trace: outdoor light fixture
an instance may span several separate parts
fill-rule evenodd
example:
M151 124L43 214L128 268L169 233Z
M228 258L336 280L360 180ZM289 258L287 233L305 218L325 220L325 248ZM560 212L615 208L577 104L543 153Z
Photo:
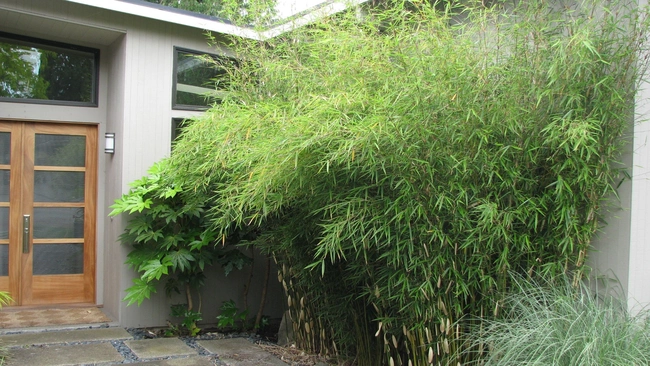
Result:
M114 154L115 150L115 133L105 133L105 153L110 154Z

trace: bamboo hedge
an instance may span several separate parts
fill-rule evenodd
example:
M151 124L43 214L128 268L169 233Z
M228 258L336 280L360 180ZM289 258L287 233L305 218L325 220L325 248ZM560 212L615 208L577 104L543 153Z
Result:
M585 264L592 239L602 223L601 205L624 175L617 162L633 122L635 91L646 67L645 44L648 23L632 2L588 0L574 4L533 0L515 4L444 6L414 1L341 14L262 44L240 40L232 43L242 61L229 67L230 94L186 128L171 157L170 172L186 190L208 191L211 225L224 241L240 229L259 233L252 243L276 258L297 335L297 345L307 350L356 358L358 365L439 365L472 362L458 355L468 318L499 315L503 297L511 285L511 272L549 278L568 272L577 282L589 271Z

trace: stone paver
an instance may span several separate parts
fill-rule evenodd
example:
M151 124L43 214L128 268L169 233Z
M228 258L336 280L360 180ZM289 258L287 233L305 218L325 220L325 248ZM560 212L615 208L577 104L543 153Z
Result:
M214 366L214 363L207 357L203 356L192 356L188 357L178 358L173 359L149 361L129 363L128 366Z
M6 361L6 366L48 366L55 365L59 366L68 365L91 364L97 364L113 362L122 362L124 359L114 347L109 342L80 345L56 345L40 347L34 347L22 349L20 348L11 349L9 357Z
M135 340L124 328L102 328L37 332L28 332L17 334L0 334L0 342L9 349L9 355L4 366L53 366L76 365L106 365L121 364L126 361L110 341L122 340L138 359L137 363L130 360L129 364L135 366L214 366L213 358L217 357L223 364L230 366L287 366L281 360L244 338L237 338L214 340L201 340L196 343L212 354L203 356L179 338L166 338Z
M62 343L96 341L121 340L132 339L132 337L125 329L116 327L114 328L104 328L86 329L62 331L53 331L33 333L10 334L0 335L0 340L5 347L21 347L35 345L57 344Z
M133 340L126 341L124 342L133 352L139 359L157 358L161 358L173 356L182 356L197 355L197 351L188 346L181 340L177 338L161 338L159 339Z
M243 338L229 338L231 339L208 340L203 340L196 342L208 351L217 355L220 360L230 366L286 366L287 364L256 345Z

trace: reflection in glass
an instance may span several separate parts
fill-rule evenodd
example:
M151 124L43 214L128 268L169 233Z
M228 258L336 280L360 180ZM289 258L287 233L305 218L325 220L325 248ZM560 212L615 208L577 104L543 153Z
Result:
M10 133L6 132L0 132L0 164L10 164Z
M83 244L33 244L33 275L78 274L83 273Z
M0 207L0 239L8 239L9 227L9 208L7 207Z
M33 223L33 238L83 238L84 234L84 208L64 208L58 207L54 208L50 207L44 208L34 208Z
M176 61L175 80L176 93L174 100L174 105L182 105L204 107L215 101L210 95L215 96L215 90L225 90L228 85L228 75L225 69L196 56L210 57L217 59L221 62L232 62L226 58L218 58L217 56L183 51L177 51Z
M183 127L184 128L188 125L189 125L190 120L179 118L173 118L172 121L172 129L171 140L172 142L176 142L181 135L183 131ZM172 147L173 149L173 144Z
M9 255L8 245L4 244L0 245L0 276L8 276L8 253Z
M47 171L34 171L34 202L83 202L84 198L84 172L69 172Z
M0 83L0 97L20 99L31 99L91 103L95 103L96 55L97 51L89 49L84 51L69 48L42 44L36 39L14 39L0 35L0 53L3 57L2 62L3 79Z
M35 141L35 153L34 164L38 166L64 166L81 167L85 166L85 136L61 135L36 134Z
M10 171L8 170L0 170L0 202L9 202L9 195L10 175Z

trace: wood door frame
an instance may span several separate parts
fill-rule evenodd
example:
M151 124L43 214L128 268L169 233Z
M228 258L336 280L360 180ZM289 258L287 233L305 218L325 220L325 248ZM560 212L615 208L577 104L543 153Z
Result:
M10 174L10 206L15 208L10 210L10 237L15 239L9 242L9 276L3 279L7 284L0 283L0 288L8 288L12 294L17 305L51 305L61 303L69 304L76 303L96 304L96 248L98 161L98 126L89 124L56 123L33 121L0 121L4 131L8 126L12 136L10 170L21 174ZM37 133L42 134L77 135L85 136L85 157L84 167L79 170L84 172L84 200L79 207L84 207L83 260L83 273L68 275L42 275L36 276L32 275L33 255L33 219L29 244L29 253L22 254L22 225L16 224L22 222L22 214L33 215L33 208L47 206L47 204L33 202L34 178L34 171L51 170L59 170L34 165L34 157L35 137ZM79 293L65 291L71 286L84 289ZM63 168L60 171L70 171ZM47 241L45 238L38 241Z
M20 282L12 279L19 279L21 271L22 252L20 249L20 244L15 241L12 243L11 238L20 238L22 234L20 225L11 225L12 222L20 222L21 218L20 209L10 209L15 205L21 205L23 189L21 185L22 179L22 175L10 173L12 172L21 171L23 166L22 143L22 123L13 123L0 120L0 127L5 127L2 131L8 130L11 134L10 141L11 145L10 152L11 159L10 160L9 221L9 241L8 248L9 252L8 261L8 276L2 279L1 288L5 288L9 290L15 303L19 303L22 296ZM15 136L20 136L20 143L14 143L19 137Z

